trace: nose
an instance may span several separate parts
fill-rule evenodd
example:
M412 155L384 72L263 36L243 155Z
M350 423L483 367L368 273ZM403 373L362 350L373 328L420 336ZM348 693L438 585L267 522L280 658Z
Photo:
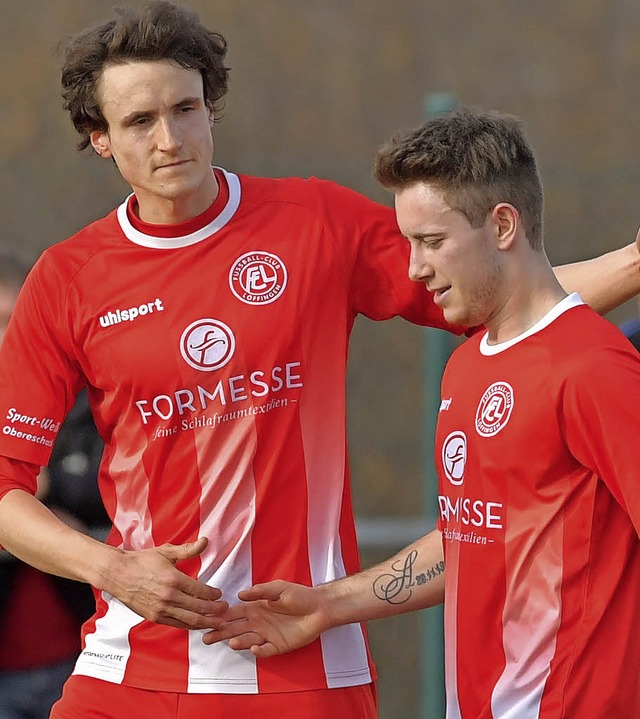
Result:
M156 143L159 150L166 152L170 152L174 151L182 146L182 138L179 126L172 118L160 118L157 124L156 131Z
M424 254L419 247L411 243L411 247L408 274L410 279L415 282L419 282L424 281L433 276L434 273L433 268L424 256Z

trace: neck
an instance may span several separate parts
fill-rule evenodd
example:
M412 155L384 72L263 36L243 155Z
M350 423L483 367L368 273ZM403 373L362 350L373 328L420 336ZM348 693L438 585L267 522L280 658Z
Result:
M213 169L196 190L176 197L165 197L134 188L137 201L137 215L144 223L163 225L172 225L188 221L206 211L213 203L218 196L219 188Z
M511 340L531 328L568 294L559 283L544 253L530 250L525 263L515 265L506 283L502 301L493 315L485 324L488 330L488 340L490 344L496 344Z

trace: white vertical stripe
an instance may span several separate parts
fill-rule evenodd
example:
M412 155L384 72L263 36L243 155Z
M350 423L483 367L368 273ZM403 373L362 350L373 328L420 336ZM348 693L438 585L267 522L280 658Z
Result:
M238 603L237 592L252 585L251 556L251 533L255 519L255 486L252 465L257 443L255 419L251 416L235 419L212 428L206 427L195 430L197 460L201 478L202 492L200 505L201 519L201 535L209 538L209 545L203 554L199 580L222 589L224 598L232 604ZM257 693L257 669L255 657L249 651L237 652L230 649L226 642L206 647L202 641L202 631L191 631L189 638L189 674L188 691L195 693L218 692Z
M458 586L459 564L460 542L452 541L447 543L445 563L445 594L444 617L445 655L445 668L446 712L446 719L461 719L461 712L459 702L457 681L458 671L457 633L458 613Z
M123 538L120 547L129 550L136 550L152 548L152 521L148 507L149 479L144 470L143 458L144 446L141 439L138 449L127 455L120 448L129 446L132 440L120 437L130 431L125 428L129 423L121 422L114 431L113 445L116 449L109 462L107 470L113 481L116 498L116 505L113 525Z
M328 688L338 688L370 683L372 680L363 632L359 624L351 624L343 626L332 628L320 636L326 674Z
M341 387L332 390L326 386L327 373L323 381L314 381L307 373L304 397L300 407L302 439L308 488L308 534L310 570L313 584L321 584L346 575L339 532L346 461L345 451L344 404L335 398L345 394ZM364 635L359 624L350 624L327 631L320 638L328 687L333 688L369 683L371 679Z
M108 473L113 479L116 498L116 506L113 524L122 537L121 548L136 550L152 547L151 519L148 507L148 493L149 481L143 467L143 444L130 455L120 450L131 442L121 438L127 431L124 422L116 427L113 437L114 454L109 458ZM85 637L85 647L78 659L73 673L90 676L121 684L131 652L129 633L132 628L142 622L142 618L110 594L102 591L102 598L107 604L107 613L96 621L95 631Z
M559 513L542 534L536 533L535 546L525 546L507 528L506 545L506 595L503 616L503 644L506 662L503 672L494 688L491 705L494 719L536 719L539 715L544 688L550 672L550 664L555 652L557 636L561 618L561 604L563 524ZM528 526L521 517L510 518L509 527ZM526 561L525 557L533 557L535 561Z
M95 632L86 636L86 644L76 663L73 673L97 678L116 683L122 682L131 650L128 638L130 630L144 619L108 593L102 591L102 599L106 602L108 607L105 615L97 620Z

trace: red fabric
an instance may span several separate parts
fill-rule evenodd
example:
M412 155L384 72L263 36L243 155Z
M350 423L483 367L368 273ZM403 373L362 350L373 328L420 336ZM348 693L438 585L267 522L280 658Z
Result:
M335 689L252 695L216 694L212 695L192 694L179 694L138 689L109 683L83 676L72 676L65 685L61 700L54 705L50 719L121 719L135 715L136 719L201 719L208 717L219 719L237 719L255 717L261 719L281 719L286 716L298 719L377 719L377 700L375 686L371 684Z
M37 488L37 477L40 471L40 466L26 461L18 460L6 456L0 455L0 500L10 491L14 489L21 489L35 496Z
M536 719L637 719L640 715L640 541L640 464L637 451L640 357L619 331L573 297L568 297L534 328L509 344L487 345L484 334L477 334L455 351L444 373L435 451L438 468L440 524L445 552L445 649L449 713L468 719L514 716Z

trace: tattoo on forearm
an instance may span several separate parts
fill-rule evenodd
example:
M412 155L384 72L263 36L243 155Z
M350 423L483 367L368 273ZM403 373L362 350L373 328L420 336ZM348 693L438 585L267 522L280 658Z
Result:
M412 550L404 561L398 560L391 565L392 573L386 573L379 576L373 581L373 591L376 597L391 604L402 604L411 598L413 591L411 587L418 585L422 585L435 578L444 572L444 561L440 561L424 573L417 574L414 579L413 568L418 555L417 550Z

